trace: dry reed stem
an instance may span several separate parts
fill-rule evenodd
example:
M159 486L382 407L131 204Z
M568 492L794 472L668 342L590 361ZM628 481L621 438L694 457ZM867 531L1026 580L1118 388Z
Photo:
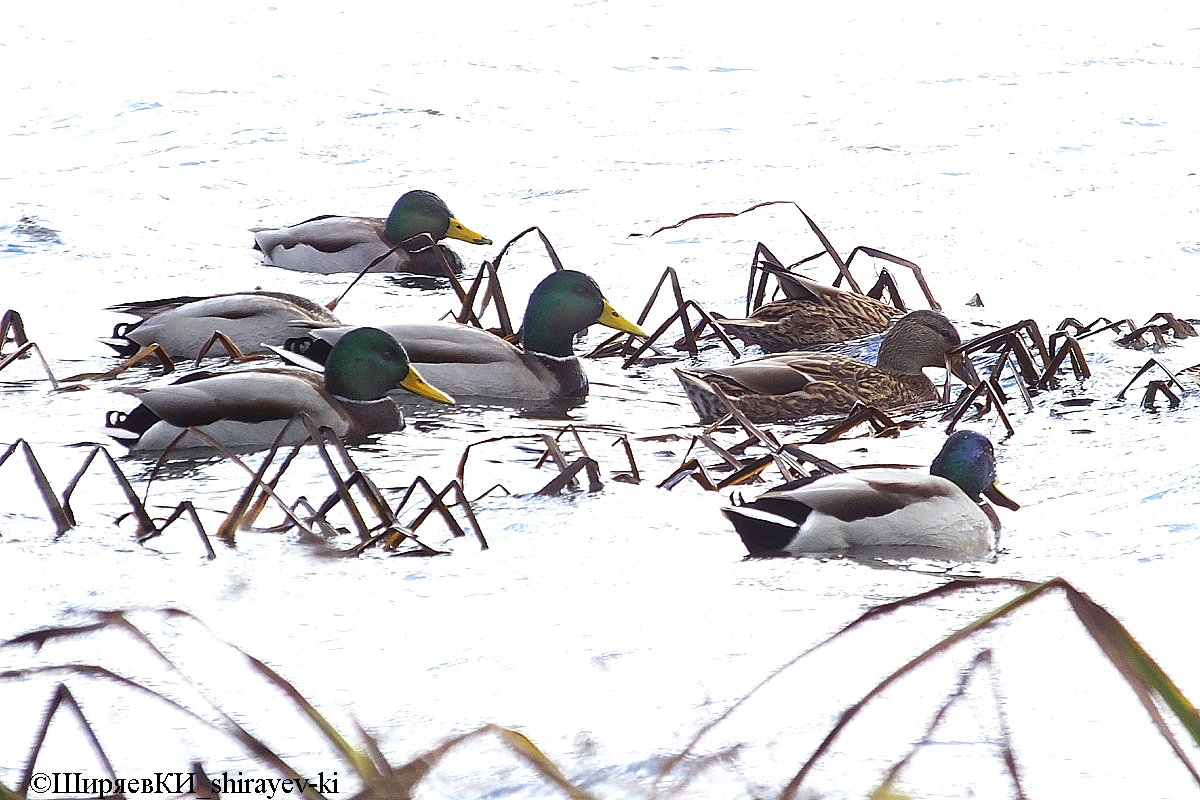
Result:
M898 780L902 771L912 760L922 747L932 743L933 735L943 721L946 715L954 706L968 702L966 692L978 672L985 668L993 679L991 683L993 708L997 715L1001 736L1001 754L1018 800L1025 800L1026 795L1021 784L1020 774L1012 744L1012 739L1003 710L1004 704L996 681L997 676L993 660L993 652L989 647L976 653L962 673L956 686L945 702L938 708L919 741L914 744L904 756L891 767L878 788L874 790L871 797L886 797Z
M1073 328L1076 338L1081 339L1096 335L1107 330L1118 331L1124 326L1129 332L1136 328L1132 320L1127 318L1114 321L1101 317L1086 325L1075 318L1071 317L1065 319L1059 323L1056 330L1065 331Z
M122 375L132 367L149 358L153 357L162 368L161 376L172 373L175 369L175 364L169 353L160 345L152 344L142 348L136 353L126 359L122 363L107 371L98 373L94 372L77 374L65 379L69 381L98 380L108 380Z
M0 317L0 354L2 354L3 346L10 341L19 346L26 344L29 340L26 333L22 315L14 309L6 309Z
M703 727L680 752L667 761L660 770L651 789L651 797L658 797L658 785L685 760L706 734L725 720L768 684L809 655L869 622L886 616L894 611L948 595L977 590L981 587L1002 587L1020 590L1019 595L939 640L889 674L846 710L780 794L781 800L794 800L808 775L845 729L863 709L902 678L972 637L990 628L1019 609L1057 590L1063 592L1075 616L1141 702L1154 726L1199 786L1200 773L1171 731L1158 708L1158 702L1168 707L1196 745L1200 745L1200 716L1195 707L1113 615L1060 577L1040 583L1006 578L982 578L969 581L955 580L910 597L880 605L870 609L832 635L810 647L771 673L714 720Z
M704 465L696 457L685 460L677 469L661 482L657 484L657 488L670 490L687 478L692 478L706 491L717 491L717 484L708 473Z
M87 719L71 691L65 684L59 683L49 705L44 713L20 782L16 791L19 797L27 797L34 774L34 770L49 730L50 725L60 708L65 708L78 722L89 747L99 760L107 776L113 780L116 776L115 769Z
M1156 359L1151 358L1142 366L1116 397L1120 400L1124 400L1126 393L1141 376L1153 368L1157 368L1167 375L1167 379L1163 386L1174 384L1182 394L1184 390L1173 373Z
M776 277L776 290L771 299L775 299L781 291L787 296L787 285L785 280L780 280L779 275L791 275L794 269L826 254L820 253L809 256L789 266L785 266L764 243L758 242L751 258L744 316L749 316L760 307L767 302L766 291L767 282L770 277ZM755 282L756 273L761 273Z
M234 739L253 756L287 777L300 778L299 774L272 750L227 714L213 701L135 625L129 621L123 611L96 612L100 623L78 626L63 626L33 631L2 643L0 647L29 644L39 649L49 641L88 635L101 629L114 628L127 634L146 647L159 663L178 676L200 697L220 719L216 722L207 719L178 701L131 679L100 666L84 664L70 664L30 668L0 673L0 680L23 680L44 675L65 674L109 681L157 700L201 726L222 732ZM289 697L300 697L295 689L262 663L238 650L258 672L266 677L274 676ZM179 617L189 619L204 627L199 620L187 612L172 608L160 609L159 613L169 618ZM326 799L314 790L313 795L319 800ZM306 707L308 701L299 698Z
M843 274L849 275L848 270L855 256L860 252L872 257L892 263L910 269L927 302L928 306L931 310L939 311L943 308L934 298L921 269L916 263L877 249L863 246L856 246L852 251L846 262L847 271ZM898 290L885 268L881 275L880 280L872 290L868 291L866 295L879 300L882 295L882 290L885 285L889 287L894 305L902 311L907 310L899 296ZM836 287L840 285L842 275L839 275L832 284ZM883 281L883 275L887 275L887 279Z
M330 749L348 764L363 786L359 800L379 800L412 797L418 786L447 753L462 744L485 735L497 736L506 749L533 769L542 779L566 793L572 800L592 800L590 795L567 780L560 770L527 738L514 730L486 724L472 731L449 739L402 766L391 768L376 742L355 721L354 725L365 745L353 747L293 685L260 660L214 635L199 619L180 609L168 608L157 612L168 620L179 618L195 623L220 644L242 656L251 671L281 693L301 716L319 732ZM224 734L240 744L255 760L276 770L282 776L299 779L299 774L284 759L231 717L139 628L128 619L125 611L96 612L100 620L92 624L39 629L3 642L0 647L31 645L37 650L50 641L73 639L111 628L126 634L145 647L166 670L180 679L207 707L216 720L207 719L180 702L127 677L97 665L75 664L36 667L0 673L0 680L19 681L57 673L111 682L157 700L199 726ZM17 794L23 800L30 787L36 762L55 712L64 705L72 711L110 776L115 772L70 690L60 683L48 711L44 716ZM317 800L326 798L308 783L305 792ZM193 763L193 772L204 772L197 761Z
M640 484L641 480L641 475L636 462L632 448L626 433L621 433L611 446L622 445L629 464L628 478L624 473L618 473L613 480L627 480L632 483L636 484Z
M691 221L703 219L723 219L732 218L765 207L776 205L791 205L799 211L828 254L837 266L839 271L854 292L862 294L861 290L856 282L849 272L846 264L813 219L804 211L798 203L788 200L761 202L738 212L716 212L696 214L671 225L663 226L648 234L632 233L630 237L641 236L653 236L661 232L677 228Z
M547 448L534 464L534 470L538 469L549 460L553 460L561 473L535 493L541 495L556 493L569 485L576 485L574 479L580 471L585 471L589 479L589 492L599 491L603 486L600 476L599 463L589 456L577 426L571 425L559 431L556 437L548 433L534 434L516 434L490 438L471 443L465 448L456 468L456 480L460 486L466 487L465 470L471 451L478 446L512 440L538 440ZM583 456L570 462L558 445L557 438L568 433L573 434ZM509 494L508 489L500 485L495 485L486 494L498 488ZM479 495L474 501L481 499L484 495Z
M59 502L41 466L27 441L23 439L18 439L6 449L0 458L1 467L15 451L19 449L25 458L26 465L43 500L56 526L56 534L61 535L74 526L75 522L73 516Z
M130 482L117 463L105 447L98 446L92 449L77 472L63 492L63 508L70 517L72 524L75 524L75 516L70 504L70 500L79 482L97 456L103 456L138 521L139 528L138 533L142 536L150 535L156 529L142 500L138 498Z
M466 497L458 481L452 481L440 492L435 492L427 480L421 476L417 476L407 490L393 512L397 519L417 488L424 489L430 499L430 503L420 511L417 517L407 526L407 530L415 531L432 512L436 511L440 514L455 537L465 537L466 533L454 517L445 501L445 496L453 491L454 497L453 505L461 505L481 549L486 550L489 546L483 534L470 502ZM389 540L387 547L392 550L399 541Z
M72 391L87 388L79 385L62 386L55 377L40 347L34 342L27 341L22 344L11 354L0 361L0 371L32 350L37 355L41 365L52 385L54 391Z

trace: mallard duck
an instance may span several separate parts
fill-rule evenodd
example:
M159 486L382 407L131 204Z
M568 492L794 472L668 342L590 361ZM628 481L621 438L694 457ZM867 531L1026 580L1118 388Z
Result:
M1015 511L1020 506L1005 495L996 482L996 465L992 443L984 435L965 430L950 434L927 474L902 469L872 468L796 480L767 491L751 502L722 509L752 556L782 553L800 554L845 552L873 548L923 548L923 555L934 554L971 559L987 557L993 550L1000 523L981 508L981 493L992 502Z
M885 331L892 319L903 312L894 307L866 296L822 284L799 276L789 275L783 284L788 298L763 304L747 318L739 319L716 317L722 328L748 345L757 345L766 353L782 352L804 348L819 344L834 343Z
M261 251L263 263L299 271L322 273L358 272L396 245L402 246L373 268L377 272L401 272L431 275L444 275L440 253L445 254L452 266L461 264L449 248L431 244L449 238L481 245L491 245L491 240L467 228L455 218L441 198L429 191L413 190L401 196L386 219L366 217L323 215L287 227L254 229L256 250Z
M924 367L945 365L946 352L961 343L952 322L938 312L918 310L901 317L882 338L876 366L839 354L827 352L795 352L757 357L723 367L698 370L674 370L702 421L713 421L728 413L712 387L717 385L752 422L767 422L796 419L814 415L845 413L857 403L885 408L936 400L939 395L933 383L922 371ZM955 363L955 374L972 386L979 380L967 361Z
M297 295L265 291L255 291L202 297L187 296L151 301L139 301L111 306L108 310L137 315L142 321L115 325L111 339L103 340L123 357L131 356L143 347L157 343L176 361L197 359L200 350L218 330L223 333L247 355L270 353L266 345L282 345L286 339L296 335L295 322L341 325L340 321L325 307ZM224 352L219 346L209 350L211 355L220 355Z
M110 412L106 421L110 434L136 451L162 451L187 427L197 427L231 448L268 447L293 417L303 412L320 426L328 426L341 438L351 440L404 427L400 411L386 393L398 387L439 402L453 404L453 399L427 383L409 361L403 347L383 330L365 327L349 330L330 351L323 374L296 367L255 368L223 373L194 373L177 382L157 388L124 390L136 395L142 404L127 414ZM308 433L302 424L292 423L290 443L303 440ZM206 447L205 442L190 436L181 442L180 447Z
M642 329L620 315L604 297L596 282L582 272L564 270L551 273L531 292L520 332L520 347L479 328L453 323L406 323L380 326L404 345L414 365L434 383L460 399L474 397L494 399L522 405L582 401L588 393L588 381L572 347L575 334L596 323L644 338ZM315 328L306 335L288 343L287 348L319 362L346 328Z

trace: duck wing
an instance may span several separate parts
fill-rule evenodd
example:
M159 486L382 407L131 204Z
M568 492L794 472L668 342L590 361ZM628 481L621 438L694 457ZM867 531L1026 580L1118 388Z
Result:
M143 320L133 325L119 325L114 331L115 343L110 342L119 352L158 343L176 360L194 359L216 331L224 333L246 354L260 354L268 352L264 344L281 344L296 331L293 326L299 323L340 324L336 317L324 307L300 296L271 292L255 292L212 296L204 298L174 298L125 304L114 309L143 316Z
M829 303L795 299L778 300L761 306L750 317L741 319L724 318L719 320L722 327L748 344L756 344L768 353L775 353L823 344L842 342L850 339L882 332L887 328L890 320L900 312L889 306L851 293L839 292Z
M345 419L336 400L324 389L321 375L288 368L258 369L208 375L200 379L135 391L137 398L163 421L179 427L202 426L221 421L256 423L290 419L301 411L308 414L319 424L337 428L345 426Z
M713 387L719 387L742 412L755 422L772 422L825 414L845 414L857 403L889 408L936 400L937 390L926 375L894 375L845 355L823 352L794 352L747 360L724 367L693 371L675 370L686 393L702 421L716 420L726 412Z
M254 230L255 248L261 251L264 264L300 271L322 273L357 272L375 259L385 254L392 245L384 236L384 220L370 217L322 216L286 227ZM372 269L376 272L402 271L408 258L406 252L391 253Z
M954 484L942 478L917 471L881 468L871 468L826 476L794 488L767 491L754 502L765 501L772 504L780 502L800 504L845 523L851 523L865 519L883 517L909 507L939 498L955 498L963 494Z
M268 257L278 248L289 249L301 244L326 253L337 253L355 245L370 242L382 243L386 241L383 235L385 221L381 218L349 216L323 215L295 224L277 228L261 228L253 231L257 248Z
M738 362L727 366L694 371L694 374L706 379L723 378L722 388L726 388L726 383L731 384L737 394L783 395L804 391L815 383L848 383L854 385L878 370L873 366L841 354L819 352L799 352L767 356Z

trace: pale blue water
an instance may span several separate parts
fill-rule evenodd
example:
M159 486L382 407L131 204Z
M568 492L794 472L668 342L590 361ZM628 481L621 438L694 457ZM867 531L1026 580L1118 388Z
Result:
M430 188L495 248L457 248L471 266L529 225L541 226L568 267L589 271L621 312L634 317L665 267L678 269L687 295L709 309L737 314L756 241L790 262L820 249L797 211L782 206L633 239L698 212L737 211L764 200L798 201L842 252L867 244L921 263L937 297L960 325L1036 319L1047 332L1063 318L1197 316L1196 62L1200 16L1187 5L1140 4L1135 12L1016 6L984 13L956 5L806 9L781 20L778 4L745 3L732 10L685 3L424 7L279 2L21 7L8 11L0 39L3 145L0 149L0 307L18 309L58 377L112 365L100 338L124 318L103 309L119 301L264 287L330 300L347 281L258 266L247 229L327 213L383 214L406 188ZM741 562L742 547L717 510L727 500L686 481L670 493L654 487L679 464L698 425L666 364L622 370L611 360L587 363L593 396L571 415L604 470L604 491L548 500L521 496L544 485L532 439L478 445L467 462L467 493L474 498L499 481L518 496L492 495L476 504L490 551L459 540L445 559L318 559L291 534L244 532L211 563L183 525L145 547L134 544L116 491L97 470L75 503L81 525L56 541L19 460L4 464L0 549L5 564L0 636L75 620L86 609L181 607L291 680L326 714L362 722L396 764L486 721L520 729L598 797L648 796L657 766L771 671L872 606L940 584L944 564L880 570L841 560ZM1037 580L1062 574L1115 613L1192 697L1200 680L1187 633L1198 514L1195 401L1152 415L1114 397L1151 354L1121 350L1103 335L1084 342L1095 378L1037 398L1034 413L1014 410L1017 435L999 448L1001 478L1024 508L1003 515L1005 553L972 572ZM1060 602L1048 602L994 633L997 669L1029 796L1182 797L1194 786ZM700 756L744 745L682 792L687 798L773 796L848 705L905 658L1008 596L987 592L879 624L781 680L699 744ZM58 491L73 477L108 411L131 403L106 385L55 395L33 359L0 372L0 444L28 439ZM411 410L409 428L353 453L392 500L418 474L440 488L452 479L465 446L493 437L556 431L562 424L496 409ZM201 756L208 768L271 774L131 697L75 678L70 682L119 771L177 770ZM826 797L860 797L921 732L971 653L887 695L877 714L850 732L811 786ZM306 773L346 768L198 628L142 617L213 692ZM921 797L1008 797L994 749L994 708L983 680L970 705L914 764L904 785ZM479 745L437 771L422 797L557 796L507 754ZM157 514L194 499L211 534L247 480L232 464L203 462L167 471L148 489ZM337 311L346 322L436 317L454 308L447 295L373 275ZM53 680L1 684L0 781L14 787ZM934 421L895 440L857 439L811 449L839 463L929 462L942 434ZM152 683L168 679L114 637L45 649L42 661L104 661ZM505 291L516 306L551 265L531 238L506 257ZM283 483L286 496L325 497L321 467L306 455ZM67 730L44 769L92 769ZM645 481L636 487L611 479L627 467L615 438L628 432ZM1173 370L1200 362L1196 339L1158 355ZM151 464L125 459L121 466L142 490ZM28 651L5 650L1 669L32 664ZM1057 404L1070 395L1097 400L1083 411ZM989 419L973 425L999 440L1003 430ZM961 305L978 291L986 308Z

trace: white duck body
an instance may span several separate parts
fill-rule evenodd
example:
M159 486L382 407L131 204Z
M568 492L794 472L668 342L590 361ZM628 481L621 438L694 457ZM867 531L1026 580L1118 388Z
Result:
M789 485L767 491L750 504L727 507L724 511L737 530L751 555L770 553L804 554L861 552L867 549L918 548L925 554L965 560L988 558L996 546L996 528L981 506L950 480L912 470L879 468L853 470L837 475L826 475L798 486ZM769 536L775 545L763 547L761 536Z
M761 496L754 503L766 506L773 500L782 500L798 509L809 508L799 522L761 507L737 506L726 509L726 514L736 522L735 516L750 517L787 529L792 536L782 551L793 554L836 553L873 548L923 548L966 559L986 558L995 548L995 532L991 519L956 485L947 479L924 473L897 469L873 468L826 476L797 487L776 489Z
M1021 507L997 485L994 446L984 435L967 429L949 435L927 473L879 467L796 480L765 492L753 501L722 509L733 524L750 555L829 553L902 550L905 556L920 555L956 559L982 559L993 553L1000 520L982 508L981 497L1015 511Z

